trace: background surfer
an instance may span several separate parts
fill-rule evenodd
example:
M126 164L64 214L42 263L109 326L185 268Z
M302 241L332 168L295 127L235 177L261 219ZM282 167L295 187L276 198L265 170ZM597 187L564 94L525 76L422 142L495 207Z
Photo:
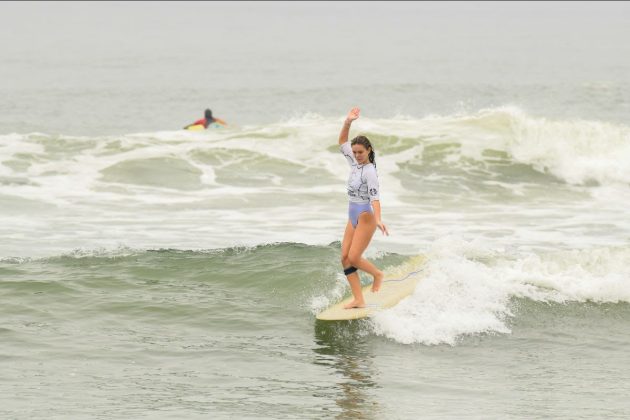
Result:
M203 125L206 130L212 123L216 123L226 127L227 123L219 118L213 117L212 111L210 109L206 109L204 113L204 118L198 120L184 127L184 129L188 129L192 126L199 125Z
M348 138L350 127L353 121L359 118L360 108L352 108L348 114L339 136L340 149L352 169L348 180L349 212L349 219L346 226L342 243L342 253L341 260L344 271L350 284L354 300L345 306L346 309L361 307L365 307L365 303L358 274L357 269L363 270L373 276L372 292L377 292L380 288L383 278L383 273L370 262L361 256L369 244L377 226L384 234L388 235L388 230L381 220L381 211L379 197L379 187L375 161L375 153L369 140L364 136L357 136L348 144Z

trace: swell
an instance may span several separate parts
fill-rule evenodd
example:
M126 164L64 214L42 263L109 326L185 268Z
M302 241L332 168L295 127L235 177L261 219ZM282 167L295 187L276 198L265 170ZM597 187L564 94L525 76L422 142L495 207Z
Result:
M7 319L28 315L46 322L87 319L102 322L129 319L173 325L219 322L226 328L250 328L263 318L265 325L296 319L309 320L316 313L350 292L339 266L339 242L322 247L295 243L276 243L251 247L236 247L199 251L167 249L151 250L78 250L69 254L39 259L3 258L0 262L1 289L8 303L2 310ZM364 325L365 331L385 336L401 343L456 344L469 336L511 334L513 330L535 323L536 319L554 319L560 314L575 316L594 310L599 317L627 317L630 304L630 250L622 246L547 253L514 253L451 237L438 240L426 254L425 273L415 292L391 310L382 312ZM418 255L380 254L369 257L390 276L417 268ZM371 279L362 277L365 284Z
M327 184L336 182L337 165L331 163L331 153L337 153L336 138L339 127L339 120L308 114L303 117L287 120L264 126L250 126L196 133L179 131L131 134L120 136L78 137L37 133L0 135L0 182L4 185L34 184L45 187L47 178L58 176L76 178L79 184L82 178L103 184L142 185L150 187L161 185L171 189L192 190L222 185L285 185L291 187L312 185L314 179ZM352 130L368 135L376 146L377 158L383 157L378 170L394 173L401 168L418 176L469 177L474 184L484 181L550 183L557 182L580 185L629 183L630 171L625 163L630 157L630 129L624 125L584 120L555 120L529 115L515 107L499 107L470 113L441 116L431 115L420 118L361 119Z

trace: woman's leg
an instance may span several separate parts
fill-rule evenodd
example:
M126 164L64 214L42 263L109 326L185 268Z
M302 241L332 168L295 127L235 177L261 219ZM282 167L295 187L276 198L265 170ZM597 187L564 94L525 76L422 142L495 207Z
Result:
M372 287L372 292L377 292L380 288L383 278L383 273L369 261L361 256L369 244L376 229L376 220L373 213L365 212L360 214L358 223L354 231L348 255L348 260L351 265L372 275L374 279Z
M364 307L365 304L361 288L360 280L357 271L347 276L347 279L350 284L354 299L354 300L344 307L347 309L358 307ZM352 243L355 230L349 220L348 220L344 234L342 245L342 253L341 262L344 269L348 268L352 265L349 260L348 256Z

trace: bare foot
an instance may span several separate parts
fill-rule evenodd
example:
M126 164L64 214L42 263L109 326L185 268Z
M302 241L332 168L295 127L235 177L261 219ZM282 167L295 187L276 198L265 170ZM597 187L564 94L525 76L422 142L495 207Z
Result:
M344 304L344 309L361 308L365 307L365 303L366 302L362 301L353 300L353 301L345 305Z
M374 278L371 290L373 292L378 292L380 289L384 276L384 275L380 270L378 274L374 276Z

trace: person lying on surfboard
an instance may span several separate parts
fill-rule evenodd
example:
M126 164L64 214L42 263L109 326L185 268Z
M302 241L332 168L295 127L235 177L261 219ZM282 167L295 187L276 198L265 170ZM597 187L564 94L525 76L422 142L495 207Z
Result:
M199 125L199 126L203 125L206 130L210 124L215 123L225 126L228 124L226 122L218 118L213 117L211 109L206 109L205 112L204 118L196 121L195 122L184 127L184 129L188 129L193 126Z
M368 246L377 227L381 230L384 235L389 235L387 228L381 219L381 210L379 196L379 185L375 162L375 153L371 144L367 137L360 135L348 142L349 130L353 121L359 118L360 108L354 108L349 111L339 136L340 150L348 162L351 170L348 181L347 190L349 198L349 218L347 222L342 242L341 257L342 266L355 299L344 307L347 309L365 307L365 303L357 270L359 269L373 276L372 292L379 292L383 279L384 273L361 255Z

